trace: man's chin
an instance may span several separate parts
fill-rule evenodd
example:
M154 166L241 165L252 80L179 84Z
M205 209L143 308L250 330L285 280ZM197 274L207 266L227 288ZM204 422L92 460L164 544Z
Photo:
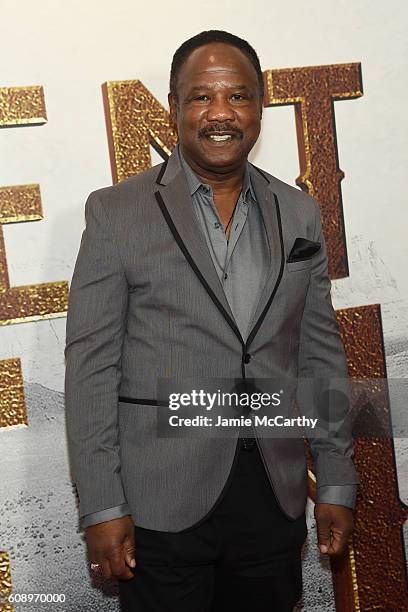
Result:
M200 156L206 165L220 169L239 166L247 157L246 152L241 149L240 147L228 145L224 147L217 145L213 146L210 144L209 146L205 145L201 147Z

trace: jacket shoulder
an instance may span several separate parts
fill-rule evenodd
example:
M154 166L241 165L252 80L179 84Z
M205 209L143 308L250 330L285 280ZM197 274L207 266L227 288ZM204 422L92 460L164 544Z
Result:
M268 181L272 190L276 193L279 198L284 200L283 204L290 207L299 207L302 209L310 210L314 211L319 208L317 201L307 193L296 187L285 182L266 171L265 170L253 165L256 171L260 172Z

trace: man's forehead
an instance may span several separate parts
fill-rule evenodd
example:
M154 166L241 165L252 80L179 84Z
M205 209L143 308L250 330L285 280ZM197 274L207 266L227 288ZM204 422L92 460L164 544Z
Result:
M214 57L209 55L196 61L192 58L193 62L187 63L182 69L185 78L190 82L198 83L208 79L219 81L230 81L233 76L235 82L242 84L243 82L250 83L257 80L257 76L254 67L244 55L243 61L234 61L235 58L230 58Z
M204 88L209 89L217 89L220 87L230 89L237 91L245 91L253 89L257 82L256 74L251 74L250 72L244 73L240 70L235 68L211 68L203 70L197 71L192 71L184 75L184 85L192 92L200 90Z
M193 68L196 73L218 70L221 71L238 72L251 63L248 57L239 49L231 45L223 43L210 43L197 48L192 51L184 64L190 68Z
M193 93L196 91L201 91L203 88L208 89L217 89L219 86L223 86L229 89L233 89L235 91L243 91L247 90L251 88L248 84L228 81L223 81L223 79L217 79L214 81L195 79L193 78L189 80L189 90Z
M206 87L210 87L211 85L231 88L233 83L238 86L242 86L252 90L258 81L258 77L256 70L251 61L245 53L234 46L223 43L211 43L195 48L186 59L180 69L179 83L184 89L189 91L196 86Z

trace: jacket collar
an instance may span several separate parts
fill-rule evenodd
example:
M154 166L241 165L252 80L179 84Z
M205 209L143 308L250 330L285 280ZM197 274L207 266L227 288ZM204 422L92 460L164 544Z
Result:
M202 188L206 189L210 186L202 182L198 176L186 161L178 144L176 148L179 157L179 161L182 168L185 173L191 196L192 196L196 193L198 189ZM252 201L256 199L250 176L249 162L247 160L242 188L243 198L248 204Z
M188 182L180 160L177 146L168 159L162 166L156 179L157 186L156 197L169 226L180 247L213 300L237 335L243 343L234 318L210 255L206 242L191 204L191 195ZM270 257L267 276L263 290L251 321L247 345L253 340L270 306L279 284L283 269L283 241L278 198L270 186L270 181L265 172L248 162L250 180L260 207L267 235Z

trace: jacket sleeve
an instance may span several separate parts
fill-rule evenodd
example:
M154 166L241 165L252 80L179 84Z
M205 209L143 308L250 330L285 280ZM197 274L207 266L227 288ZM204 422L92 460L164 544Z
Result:
M116 506L112 508L108 508L100 511L88 514L83 517L81 521L82 530L89 526L119 518L126 516L131 514L128 504L121 504L123 505Z
M356 500L357 486L356 484L352 484L348 485L342 485L336 486L324 485L317 488L316 503L325 503L341 505L354 509Z
M319 437L309 437L311 451L313 455L317 489L317 500L353 506L355 494L354 488L347 485L357 485L359 481L353 461L354 455L350 423L350 386L345 353L331 299L331 282L328 275L326 246L321 224L320 209L316 201L310 198L315 208L315 221L314 240L320 242L321 248L312 259L311 275L301 325L299 353L299 379L307 379L308 388L312 389L312 393L298 393L297 400L300 412L304 414L312 412L325 426L326 434ZM311 396L315 401L310 401Z
M85 205L86 226L81 241L70 289L66 331L66 343L65 408L68 446L72 476L79 498L79 516L83 517L88 514L126 504L120 473L120 455L118 441L118 388L121 376L121 352L127 317L128 287L120 257L104 206L97 192L92 192Z

